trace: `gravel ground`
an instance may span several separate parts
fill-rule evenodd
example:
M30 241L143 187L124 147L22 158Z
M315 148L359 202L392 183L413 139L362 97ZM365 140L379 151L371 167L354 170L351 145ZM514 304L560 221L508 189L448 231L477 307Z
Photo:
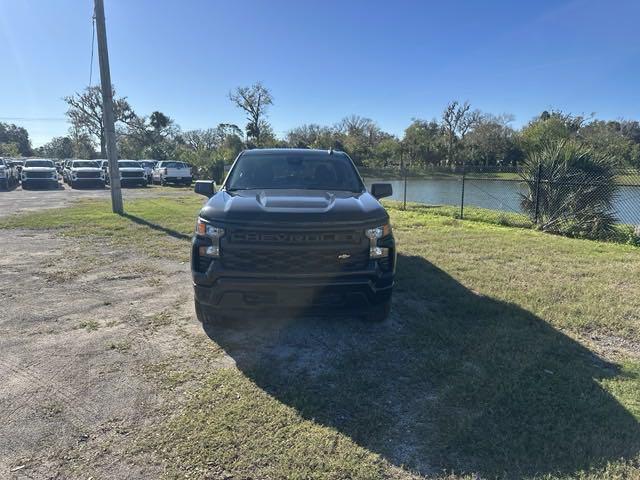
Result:
M153 420L152 411L162 402L155 385L142 374L145 367L174 357L192 346L190 336L201 334L201 326L194 320L188 264L168 261L153 261L125 251L92 248L90 244L59 238L48 232L0 230L0 244L5 246L0 257L0 308L0 448L0 478L88 478L95 475L105 478L157 478L160 474L152 461L145 463L143 475L139 462L133 465L120 455L128 435Z

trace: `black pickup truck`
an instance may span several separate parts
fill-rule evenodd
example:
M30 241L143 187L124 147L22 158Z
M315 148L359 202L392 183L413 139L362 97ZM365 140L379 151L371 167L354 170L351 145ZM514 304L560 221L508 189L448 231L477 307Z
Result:
M377 199L393 194L390 184L373 184L369 194L349 155L338 151L299 149L260 149L240 152L218 192L213 181L196 181L195 191L210 198L199 213L191 251L191 267L195 293L195 308L199 320L206 323L247 311L286 311L291 314L324 314L334 310L363 316L372 321L382 321L388 316L395 273L396 249L388 215Z

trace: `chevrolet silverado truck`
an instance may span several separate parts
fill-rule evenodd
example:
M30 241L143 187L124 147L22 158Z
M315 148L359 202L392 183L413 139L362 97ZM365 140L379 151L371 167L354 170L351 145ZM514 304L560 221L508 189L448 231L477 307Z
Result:
M147 179L145 175L145 171L138 161L132 160L118 160L118 166L121 185L124 187L129 186L138 186L147 187ZM109 170L107 170L108 174L106 178L108 183L110 183L110 177L113 173Z
M25 161L21 171L21 183L23 189L27 189L33 186L43 186L51 188L59 188L58 173L52 160L46 159L29 159Z
M218 192L213 181L196 181L195 192L210 197L199 213L192 242L191 263L196 315L201 322L207 323L253 311L285 311L294 315L325 314L332 311L363 316L371 321L382 321L389 315L396 263L396 249L388 214L378 200L392 194L391 184L373 184L369 193L350 157L344 152L302 149L258 149L240 152Z
M67 182L71 188L75 188L79 186L94 185L104 188L105 184L105 174L101 168L97 161L87 160L73 160L69 165L68 169L65 173L68 180Z
M183 162L173 161L161 161L157 163L152 172L152 182L155 184L165 185L170 183L178 185L182 184L187 185L191 185L192 181L192 174L190 166Z

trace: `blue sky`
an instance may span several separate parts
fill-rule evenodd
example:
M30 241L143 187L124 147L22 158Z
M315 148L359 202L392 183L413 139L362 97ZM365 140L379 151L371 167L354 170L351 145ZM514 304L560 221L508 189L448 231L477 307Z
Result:
M542 110L553 108L610 119L640 117L640 45L638 28L640 1L472 1L467 2L389 1L287 1L105 0L112 79L119 94L125 95L140 115L159 109L173 118L183 129L208 128L225 121L245 125L244 117L230 103L226 94L236 86L261 81L272 91L275 100L269 117L278 135L301 123L332 124L352 112L375 119L384 130L400 135L413 117L428 118L437 117L450 99L469 100L475 108L494 113L514 113L517 127ZM89 83L92 0L0 0L0 119L27 127L36 146L66 132L64 96L81 89ZM96 57L93 82L99 82Z

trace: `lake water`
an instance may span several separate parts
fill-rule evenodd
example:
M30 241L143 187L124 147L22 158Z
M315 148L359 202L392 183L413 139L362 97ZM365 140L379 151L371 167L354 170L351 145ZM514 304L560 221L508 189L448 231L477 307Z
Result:
M464 204L488 209L522 213L520 205L520 195L527 193L527 187L523 182L506 180L469 179L465 179L465 189ZM407 179L407 201L435 205L460 205L461 200L462 178L453 179ZM619 186L614 201L614 212L621 223L640 225L640 187L630 186ZM393 187L393 200L403 201L404 185L404 180L382 180L365 178L366 185L370 189L371 183L380 182L391 183Z

